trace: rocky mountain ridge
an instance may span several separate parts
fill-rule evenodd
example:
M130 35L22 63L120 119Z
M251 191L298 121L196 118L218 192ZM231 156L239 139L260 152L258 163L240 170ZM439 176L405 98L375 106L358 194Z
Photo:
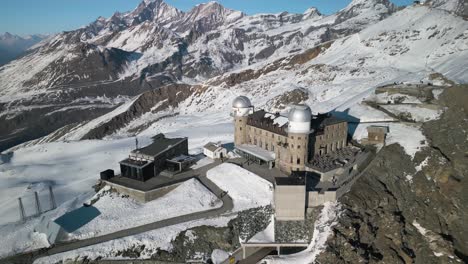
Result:
M43 43L29 54L0 68L0 121L7 124L1 131L2 149L36 138L77 120L81 121L96 117L92 111L101 113L115 108L123 99L135 96L144 91L155 89L171 83L199 83L227 72L257 65L261 67L271 61L298 53L324 42L354 33L394 12L393 6L389 1L371 0L375 5L363 5L367 12L356 12L360 9L353 3L354 11L339 19L341 12L325 17L313 8L302 14L292 14L285 12L278 14L263 14L247 16L241 12L227 9L215 2L198 5L188 12L182 12L159 0L142 2L135 10L125 13L117 13L108 19L100 18L89 25L74 31L64 32ZM66 113L74 118L57 118L57 112ZM46 124L48 129L43 130L32 124Z
M323 263L459 263L468 261L468 243L466 238L467 200L466 190L468 186L466 165L468 146L466 142L467 123L457 121L467 117L467 85L447 89L440 98L438 103L448 108L440 119L428 122L423 126L423 130L429 141L429 146L417 154L413 161L405 154L403 149L396 144L385 146L363 175L342 199L344 210L334 231L333 236L329 238L327 249L318 260Z

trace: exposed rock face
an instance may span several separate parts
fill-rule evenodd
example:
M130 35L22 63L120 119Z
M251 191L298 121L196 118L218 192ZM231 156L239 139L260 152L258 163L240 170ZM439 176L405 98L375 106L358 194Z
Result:
M468 18L468 5L467 1L463 0L434 0L430 1L431 6L437 8L449 11L449 12L453 12L465 18Z
M175 85L170 85L154 90L143 93L132 105L128 110L121 114L114 117L109 121L95 128L85 135L82 139L100 139L110 134L123 127L132 120L148 112L157 112L172 107L176 107L182 101L186 99L195 92L197 88L189 85L183 85L173 84ZM140 129L146 128L145 126ZM146 125L150 126L150 123Z
M120 103L115 101L118 96L130 97L172 83L200 83L210 78L220 76L228 71L267 61L274 62L294 54L299 62L309 56L317 56L320 51L312 48L322 43L357 32L395 11L384 1L380 4L353 5L352 12L347 9L329 17L323 16L317 9L311 8L303 14L293 14L285 12L278 14L264 14L248 16L238 11L228 9L215 2L199 5L187 12L180 11L161 0L141 2L135 10L124 13L117 13L106 19L101 17L92 23L80 29L61 33L45 41L27 55L0 68L0 108L4 114L0 116L8 129L0 129L0 151L16 144L42 136L66 125L95 117L92 112L104 113L115 108ZM256 72L244 71L240 81L278 69L278 64ZM69 109L81 108L80 118L66 117L77 114ZM238 82L234 74L228 82L232 85ZM37 126L44 127L43 132L37 133ZM308 55L300 54L304 50L309 50ZM44 112L34 111L29 109L44 109ZM106 96L111 101L99 99ZM59 109L63 114L56 114ZM44 118L44 113L51 113Z
M454 263L468 262L468 197L465 192L468 188L468 144L467 140L468 122L468 96L466 86L446 89L439 102L448 108L439 120L428 122L422 126L431 146L416 154L413 162L400 146L395 144L384 147L362 176L341 200L345 209L334 231L334 236L329 239L327 250L319 258L320 263Z
M288 92L287 92L282 95L272 99L272 102L268 103L268 104L273 106L276 109L285 109L288 105L297 104L303 103L305 101L309 98L308 91L304 89L300 89L298 88Z

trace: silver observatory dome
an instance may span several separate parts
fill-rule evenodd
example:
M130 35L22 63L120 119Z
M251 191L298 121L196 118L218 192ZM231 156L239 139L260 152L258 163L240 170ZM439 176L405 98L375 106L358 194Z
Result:
M292 105L288 117L289 121L292 122L310 122L312 118L312 116L311 109L306 105Z
M252 105L250 100L245 96L239 96L235 98L232 104L232 107L235 108L250 108Z

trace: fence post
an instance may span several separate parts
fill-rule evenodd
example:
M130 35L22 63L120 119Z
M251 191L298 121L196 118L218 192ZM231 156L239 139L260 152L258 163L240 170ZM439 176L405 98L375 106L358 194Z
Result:
M49 187L49 194L50 198L51 210L56 209L57 207L53 192L52 186L50 184Z
M22 200L23 199L19 198L18 199L20 214L20 218L22 219L20 219L23 223L26 219L26 217L24 207L22 201Z
M35 198L36 206L37 215L40 215L41 213L40 201L39 200L37 191L35 191L34 194Z

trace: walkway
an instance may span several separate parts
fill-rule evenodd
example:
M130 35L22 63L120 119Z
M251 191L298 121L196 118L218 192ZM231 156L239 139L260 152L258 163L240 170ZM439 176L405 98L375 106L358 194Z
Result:
M0 263L15 264L21 264L32 263L35 259L56 254L74 250L81 248L98 244L117 239L135 235L161 228L201 219L216 217L233 210L233 202L231 197L223 192L220 188L206 177L206 172L212 168L220 164L218 161L198 169L186 172L187 173L191 173L191 176L196 178L223 202L222 207L175 217L148 224L119 231L109 234L82 240L67 242L55 245L50 248L37 250L9 257L0 261Z
M232 163L238 165L247 170L257 175L274 184L275 180L275 177L288 177L288 176L276 168L269 169L266 165L259 165L259 164L252 161L248 161L247 159L243 158L235 158L237 159L232 159L228 161L228 163Z

